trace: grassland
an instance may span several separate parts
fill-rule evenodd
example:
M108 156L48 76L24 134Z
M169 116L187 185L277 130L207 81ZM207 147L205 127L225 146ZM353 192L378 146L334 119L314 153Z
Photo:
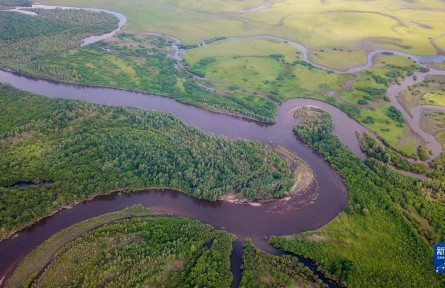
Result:
M76 287L80 286L89 287L105 286L110 287L135 286L166 287L229 287L232 279L230 268L231 243L235 236L223 231L215 230L211 227L190 219L161 217L153 218L139 216L148 216L152 214L142 207L134 207L126 210L93 218L65 229L48 239L25 258L8 282L6 287Z
M266 99L254 97L249 93L235 95L228 93L214 93L196 83L183 71L175 68L175 61L170 57L172 53L172 42L153 36L138 36L123 34L109 42L77 49L82 39L92 34L100 34L114 29L117 19L107 14L78 11L39 11L39 16L34 17L10 12L0 23L1 34L0 41L0 66L33 76L55 80L135 90L165 95L186 103L197 105L209 109L239 114L267 122L273 122L276 105ZM28 26L35 26L35 30L27 31Z
M146 31L163 33L176 36L186 43L196 43L202 40L222 36L248 36L264 34L287 38L299 42L312 49L335 48L350 49L357 53L374 48L390 48L416 54L435 54L436 50L431 44L429 38L435 38L443 34L444 12L441 0L408 2L384 0L371 1L348 1L344 0L326 1L317 1L305 0L301 1L281 0L275 1L269 9L243 14L231 13L251 7L259 6L258 0L242 1L220 1L208 0L204 1L174 0L165 1L161 0L144 1L134 0L121 2L98 0L93 1L79 0L46 0L47 3L73 6L106 8L122 12L128 16L127 31ZM335 66L335 58L328 64ZM435 43L441 45L441 37Z
M397 97L399 101L404 107L408 111L413 108L420 105L432 105L445 106L445 77L436 76L421 83L416 84L401 92Z
M80 50L76 48L87 29L71 34L70 40L62 33L53 39L49 29L46 37L12 44L1 34L3 53L2 61L16 61L4 66L33 75L64 81L115 87L158 93L189 103L220 111L235 113L270 122L279 103L295 96L323 99L339 107L374 131L393 147L412 155L423 141L416 138L392 108L384 94L389 84L422 69L408 59L391 55L378 56L374 67L357 75L342 75L323 71L301 61L301 54L286 43L262 39L220 41L187 51L186 60L189 66L175 68L175 62L167 57L171 52L171 43L156 37L132 36L140 32L157 32L177 36L186 44L196 44L205 39L226 36L274 35L300 42L309 48L312 60L327 67L345 69L365 62L369 49L388 48L415 54L435 54L444 44L443 29L445 22L443 4L440 0L396 1L383 0L369 1L300 1L276 0L270 9L242 14L232 12L262 5L261 1L202 1L180 0L123 1L47 0L53 4L105 8L122 12L128 16L127 34ZM98 106L66 101L52 101L1 87L0 140L0 175L0 236L5 237L12 231L65 205L117 189L139 189L147 187L166 187L179 189L200 198L215 199L235 189L245 198L280 196L290 186L288 166L269 149L257 143L224 140L201 133L164 114ZM363 162L354 156L331 134L332 126L324 115L318 123L306 123L295 129L298 134L337 168L345 180L350 196L345 212L321 229L294 236L273 238L271 243L294 253L314 259L324 273L352 287L444 287L444 280L432 272L432 244L445 240L443 159L434 163L432 177L422 181L403 176L374 159ZM158 244L154 234L140 234L146 229L154 229L151 224L159 220L156 230L176 235L178 226L169 219L133 219L100 228L68 244L36 283L43 286L68 284L56 271L65 271L75 283L95 284L107 281L107 273L117 273L116 283L134 283L147 276L153 285L164 282L185 287L189 278L205 287L204 264L192 267L190 263L219 263L207 260L214 255L202 246L209 229L182 219L177 221L193 229L193 233L181 235L180 254L166 248L164 237ZM302 278L284 273L287 261L295 268L293 260L263 256L268 265L251 267L252 282L301 284ZM215 249L224 252L224 269L210 268L216 279L229 279L226 268L229 237L224 235L223 246ZM430 114L430 129L443 142L443 114ZM423 94L418 103L442 103L440 88ZM148 265L135 268L136 274L122 274L133 256ZM22 181L37 183L49 179L56 181L50 185L19 187L13 185ZM144 258L151 248L169 251L167 257ZM210 79L196 79L189 72L200 74ZM126 236L120 234L127 228L135 229ZM107 262L116 248L116 260ZM185 273L170 273L170 266ZM198 237L200 246L189 246ZM152 260L159 264L159 270L153 269ZM106 248L101 255L97 242ZM136 248L128 253L127 244ZM78 253L82 248L91 253ZM197 249L201 254L189 254ZM91 276L82 280L81 274Z
M443 87L441 87L441 88L435 91L427 92L429 93L424 94L421 101L420 102L421 105L424 104L432 105L445 106L445 91Z
M367 58L366 51L362 50L355 50L340 48L324 47L326 48L312 49L309 55L309 59L313 62L318 64L324 67L336 70L345 71L349 68L354 67L360 66L366 64Z
M292 236L273 237L270 242L275 246L315 260L319 266L319 270L334 278L346 283L348 287L444 287L444 278L433 272L431 259L433 255L432 246L437 242L445 239L443 216L445 212L442 198L434 199L427 196L428 182L432 179L420 181L400 174L379 161L369 159L363 162L344 147L336 137L331 134L332 124L329 114L320 112L319 116L309 122L305 118L295 129L298 136L323 155L337 169L344 179L349 193L349 199L346 210L330 223L320 229ZM438 189L439 193L443 193L443 189Z
M322 93L331 90L342 89L342 83L354 78L350 75L336 74L327 72L307 65L301 61L301 52L281 41L266 39L250 39L246 40L230 40L220 41L198 48L189 50L184 58L193 70L210 78L244 88L252 89L266 95L273 100L282 101L291 98L306 96L315 98L328 99Z
M397 82L416 71L424 69L407 58L393 55L378 55L375 59L375 66L357 75L341 74L329 72L314 67L301 60L301 52L281 41L266 39L250 39L248 40L223 40L194 49L188 50L184 58L192 70L211 79L215 79L216 87L220 89L226 89L231 85L237 89L257 91L257 95L280 102L290 98L301 97L317 98L331 103L344 110L356 119L375 132L391 146L409 155L414 155L417 147L425 143L404 123L390 117L388 112L391 106L389 99L385 97L387 88L393 81ZM234 54L230 51L236 51L237 47L243 47ZM332 50L338 53L350 53L344 51ZM261 47L255 50L251 47Z
M371 68L361 73L357 81L352 82L350 89L346 89L336 94L337 97L358 108L361 111L354 117L377 134L391 146L408 155L415 154L416 148L424 144L423 140L416 135L404 122L394 118L388 112L391 107L389 100L386 96L386 91L389 85L393 82L399 83L404 77L412 74L417 71L423 71L424 69L406 58L393 55L378 55L375 60L375 65Z
M76 101L54 100L18 91L9 87L0 86L0 101L2 109L0 113L0 225L0 238L6 237L13 231L21 228L25 225L51 213L63 206L82 201L98 194L106 194L116 190L132 190L148 188L173 188L202 199L215 200L236 190L241 198L253 199L283 196L291 188L293 181L289 165L269 147L256 142L241 140L233 141L204 133L196 128L189 127L169 114L151 111L103 106ZM21 187L15 183L25 182L38 183L44 180L54 180L52 184Z
M429 133L430 133L435 136L437 140L441 143L444 148L445 146L445 113L441 112L436 112L432 111L430 112L426 112L422 115L421 122L421 128Z

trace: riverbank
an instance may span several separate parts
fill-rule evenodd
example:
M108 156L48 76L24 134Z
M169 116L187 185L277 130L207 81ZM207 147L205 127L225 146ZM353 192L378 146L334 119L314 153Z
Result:
M175 279L181 282L193 279L197 269L207 268L206 271L212 270L214 277L205 281L210 287L212 282L221 284L225 287L229 286L231 281L229 258L231 249L230 245L235 237L225 231L216 230L208 225L203 225L197 221L180 217L169 217L146 209L139 204L116 212L89 219L67 228L53 236L28 255L8 281L6 287L21 287L31 284L35 285L61 287L76 279L85 284L83 276L92 273L96 279L106 284L109 280L108 275L101 277L102 273L91 272L96 269L103 269L104 265L98 266L95 260L109 253L122 254L111 261L106 257L104 266L113 265L106 270L113 276L113 280L128 284L132 280L119 273L123 270L147 281L147 271L164 276L176 270L188 272L183 274L171 274ZM155 286L169 281L163 277L158 280L150 278L150 283ZM147 262L156 261L157 265L140 266L143 261ZM142 245L144 251L152 251L152 253L144 253L143 260L139 252ZM215 267L211 265L211 260L218 260L219 265ZM118 272L113 271L117 264L121 266ZM64 276L59 277L61 269L65 271ZM82 261L82 265L77 265L76 261ZM222 275L215 279L216 274ZM197 263L195 257L199 259ZM130 261L136 259L140 261Z
M35 275L35 278L42 273L45 268L52 262L57 251L69 242L91 231L107 224L110 224L117 221L134 217L150 217L159 216L164 214L138 206L134 206L127 209L120 211L95 217L69 227L59 232L52 236L36 249L26 256L14 270L14 274L10 277L6 275L8 286L12 287L25 286L25 283L29 283L31 275Z

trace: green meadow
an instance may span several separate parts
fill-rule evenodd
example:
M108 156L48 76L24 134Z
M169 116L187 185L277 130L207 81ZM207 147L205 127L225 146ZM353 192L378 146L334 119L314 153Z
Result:
M299 42L312 49L331 48L339 48L350 49L364 57L363 53L357 52L375 48L387 48L405 51L414 54L435 54L436 50L429 39L435 39L435 45L443 45L445 40L441 37L445 23L444 13L443 4L440 0L422 1L392 1L388 0L366 1L349 1L345 0L323 1L304 0L300 1L284 0L275 0L270 8L249 13L236 13L240 11L261 6L263 2L258 0L230 1L202 0L198 1L186 0L117 1L95 0L48 0L44 3L85 7L99 7L119 11L128 16L128 23L125 30L130 31L158 32L176 36L186 43L196 43L202 40L222 36L248 36L265 34L287 38ZM336 60L332 59L329 64L335 65Z

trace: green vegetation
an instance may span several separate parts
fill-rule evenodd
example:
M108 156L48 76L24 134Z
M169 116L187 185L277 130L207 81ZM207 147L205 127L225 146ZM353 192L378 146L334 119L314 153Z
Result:
M335 105L376 132L386 143L408 155L415 155L417 148L425 143L409 129L398 111L389 104L385 92L389 84L424 68L405 58L389 54L378 56L375 66L357 76L324 71L302 61L301 53L284 41L265 39L227 39L218 35L205 41L206 45L184 45L197 48L189 50L185 56L187 63L177 63L172 59L176 52L175 44L172 40L152 35L136 35L123 33L109 40L76 50L75 40L79 41L79 35L91 30L71 19L76 15L71 15L67 21L71 26L68 32L53 24L59 22L63 11L56 11L43 17L15 16L21 18L16 20L26 26L38 19L36 26L42 36L25 35L26 41L19 40L25 37L4 23L5 38L12 39L4 49L4 66L34 76L85 84L114 87L164 95L184 102L213 110L239 114L266 122L274 122L277 105L290 98L297 97L318 98ZM24 50L19 47L38 47L44 45L44 50ZM87 13L88 17L96 16L99 22L100 14ZM331 48L340 53L346 53L344 49ZM46 21L49 23L48 27L40 24ZM60 31L65 31L59 38Z
M444 87L441 87L441 89L436 91L432 91L430 92L425 94L422 98L422 99L421 103L425 104L434 105L445 106L445 91Z
M318 263L319 269L332 277L344 282L350 287L442 287L445 283L443 278L433 272L431 260L433 256L432 249L434 243L445 239L445 223L443 219L445 207L441 201L426 196L426 192L432 188L427 181L420 181L396 172L383 163L373 159L362 161L346 148L337 137L332 134L332 120L329 114L319 111L319 117L310 121L303 119L301 124L295 127L295 132L314 149L320 153L337 169L344 179L349 192L349 200L345 211L330 223L320 229L292 236L280 237L273 237L270 242L275 246L312 259Z
M0 86L0 155L0 216L1 238L5 237L15 230L70 203L82 201L94 195L110 193L115 190L128 190L150 188L173 188L202 199L217 200L223 195L236 191L241 198L256 199L282 196L291 188L293 180L289 165L269 148L257 142L242 140L234 141L204 133L197 129L189 127L171 115L152 111L144 111L133 109L101 106L77 101L53 100L21 92L6 86ZM53 184L22 187L13 185L28 181L38 183L43 180L54 180Z
M175 67L175 61L169 56L173 53L171 48L172 42L152 35L138 36L130 34L122 34L108 41L75 50L71 50L57 55L50 55L34 60L26 74L52 79L85 84L120 88L164 95L182 102L204 107L212 110L232 112L267 122L274 122L276 104L256 96L251 93L222 93L212 92L207 88L196 81L189 72Z
M242 269L243 273L242 281L240 287L242 288L289 287L311 287L315 288L322 287L328 287L307 267L300 263L296 257L288 256L272 256L256 248L250 240L247 238L244 246Z
M115 29L118 19L109 14L88 12L77 10L36 10L39 16L30 16L17 13L7 13L0 20L0 67L7 68L33 76L62 81L134 90L165 95L186 103L192 104L214 110L232 112L267 122L274 122L276 104L249 93L216 93L194 81L191 75L182 69L176 69L174 59L166 56L173 53L171 48L172 42L155 36L138 36L127 34L121 34L107 42L82 48L78 48L82 39L92 35L101 34Z
M426 80L409 87L403 91L397 96L398 100L405 108L405 109L409 110L419 105L432 105L445 106L445 76L434 76L430 80L428 76Z
M8 280L7 287L23 287L28 280L33 280L38 273L49 263L58 250L68 243L88 232L98 228L106 224L110 224L119 220L135 217L144 217L157 215L158 213L145 208L141 205L136 205L120 211L105 214L92 218L71 226L57 233L40 245L23 259Z
M392 165L398 168L416 173L425 173L428 168L425 164L421 163L410 162L403 156L389 148L387 148L380 144L373 137L367 133L362 134L364 135L357 134L360 142L361 150L369 156L388 164ZM423 159L421 160L425 160L428 158L429 154L428 150L423 146L419 146L420 151Z
M189 50L184 58L194 73L206 77L207 85L211 84L215 89L226 91L232 89L240 95L240 91L253 91L257 99L267 99L273 103L280 103L290 98L301 97L315 98L327 101L343 110L379 135L390 146L408 155L414 155L418 146L423 145L423 141L410 130L399 111L390 105L386 92L391 83L398 82L417 71L426 71L426 69L416 64L412 60L390 54L381 55L377 56L375 66L356 75L341 74L329 72L317 68L301 60L301 53L287 43L270 39L259 39L237 40L229 39L216 42Z
M428 159L430 154L430 153L427 147L423 145L417 148L417 153L419 157L420 160L424 161Z
M385 143L385 144L406 155L412 156L417 154L417 147L425 144L422 139L415 134L404 121L400 111L391 106L389 99L386 95L386 91L391 82L400 83L404 77L411 75L416 71L425 71L425 68L415 64L412 60L399 56L387 54L377 56L373 67L360 73L360 75L355 81L351 83L351 87L337 93L337 102L345 101L359 110L357 114L352 116L358 120L378 135Z
M255 91L258 98L263 97L274 102L281 102L290 98L305 97L328 99L322 93L331 90L341 89L343 82L354 79L351 75L335 74L316 68L301 60L301 53L287 43L271 39L251 39L247 40L225 40L213 43L199 48L188 50L184 58L194 72L214 80L214 86L224 90L229 85L236 85L241 90Z
M47 55L53 55L80 46L81 40L89 36L109 32L117 28L119 20L113 15L106 13L101 13L78 10L46 10L38 9L33 11L37 13L37 16L25 15L21 13L2 13L0 20L0 67L13 69L13 70L30 74L33 68L35 60Z
M172 0L124 1L48 0L54 4L72 6L93 6L122 12L128 16L127 30L115 38L79 49L82 38L116 29L117 19L109 14L70 10L35 10L38 16L33 17L16 13L4 13L0 19L0 67L44 78L157 93L209 109L239 114L272 123L278 104L292 97L318 98L335 105L377 133L390 148L385 148L365 134L362 139L362 149L375 159L360 161L332 133L332 121L328 115L320 112L314 119L306 119L294 130L300 137L326 158L345 180L350 196L345 212L321 229L293 236L271 238L274 245L315 260L321 272L336 281L352 287L444 287L445 281L431 270L432 245L445 237L445 154L433 162L425 180L412 179L389 168L387 164L415 172L426 172L426 165L409 162L401 156L416 155L423 160L429 156L424 144L406 125L400 112L390 104L385 92L390 84L425 69L406 58L388 54L376 57L374 67L353 76L327 72L303 61L300 53L284 42L261 39L229 40L227 36L273 35L296 41L308 47L310 59L327 67L344 70L366 62L366 51L378 48L388 48L415 54L436 54L443 43L444 11L437 9L442 0L420 1L278 0L268 9L251 13L235 13L262 5L263 1ZM113 108L70 101L45 99L0 86L0 239L63 206L115 190L128 190L148 188L174 188L199 198L214 200L235 190L242 198L257 199L283 196L292 186L289 165L270 149L258 143L218 138L188 127L170 115L124 108ZM132 210L95 219L56 235L26 259L21 281L33 282L37 286L132 286L227 287L231 280L228 261L232 236L190 220L165 218L134 218L122 221L120 217L144 216L146 212ZM294 285L323 286L312 273L290 256L274 257L258 251L248 242L245 250L243 287ZM408 108L420 104L444 105L443 83L422 83L400 96ZM445 144L444 113L427 112L421 124ZM176 63L171 57L175 52L173 42L155 36L135 35L140 32L159 32L179 37L188 51L184 63ZM29 3L24 0L0 0L0 6ZM37 275L52 255L58 255L41 275ZM17 185L24 182L35 183L29 186Z
M49 239L26 257L8 283L6 287L80 287L123 287L225 287L229 287L232 281L230 270L230 262L231 246L234 236L224 231L214 230L211 226L202 224L197 221L183 218L168 218L164 217L152 218L141 218L136 216L145 213L143 208L131 208L130 211L123 211L91 219L63 230ZM55 251L53 244L61 237L75 233L79 234L79 229L83 234L60 244ZM28 264L42 255L45 257L52 256L46 263L42 261L31 269ZM100 227L87 227L94 223L105 222L101 218L112 220ZM131 219L121 220L113 215L132 214ZM29 272L34 271L30 276L18 274L24 269L30 269ZM92 231L85 233L85 227ZM140 211L131 212L135 209Z
M315 51L323 49L327 51L333 48L353 51L345 52L346 56L342 56L324 57L327 66L335 67L337 58L353 58L352 65L359 63L357 57L364 63L365 59L364 51L374 48L387 48L405 51L414 54L435 54L436 50L429 39L437 39L442 34L445 24L442 10L437 8L443 5L442 0L420 1L393 1L389 0L367 1L334 0L324 1L303 0L299 1L283 0L273 1L273 5L269 9L245 14L236 14L236 10L244 10L262 5L259 0L247 0L243 1L231 0L224 1L206 0L201 1L181 0L166 1L162 0L141 1L137 0L121 1L87 0L47 0L48 3L81 7L99 7L119 11L128 16L128 23L125 29L132 31L157 32L176 36L187 44L197 43L203 40L223 36L273 35L299 42ZM341 68L346 66L340 62Z

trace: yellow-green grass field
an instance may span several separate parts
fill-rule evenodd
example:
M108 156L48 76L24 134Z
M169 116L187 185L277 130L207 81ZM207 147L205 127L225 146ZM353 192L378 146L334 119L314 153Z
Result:
M440 47L445 44L440 35L444 34L445 20L445 8L442 1L438 0L409 2L384 0L368 1L351 1L343 0L321 1L303 0L299 1L287 0L275 0L269 9L240 14L234 12L260 6L260 0L230 1L202 0L198 1L186 0L156 0L144 1L140 0L118 1L96 0L46 0L45 3L64 5L105 8L121 12L128 16L128 22L124 30L158 32L176 36L186 43L196 43L202 40L222 36L247 36L267 34L286 38L299 42L312 49L320 49L332 47L351 49L356 53L364 55L364 51L376 48L389 48L416 54L435 54L436 50L429 39L436 39L435 43ZM322 62L331 67L335 67L337 59L322 59ZM364 62L365 58L354 54L354 61ZM340 62L340 68L346 65Z
M445 106L445 88L443 87L442 87L438 90L432 91L427 93L424 95L423 96L420 102L420 104L427 104L434 105Z
M247 11L247 10L262 6L265 2L262 0L239 0L235 1L231 0L181 0L177 2L177 6L185 10L198 11L210 13L235 13L239 11Z
M353 75L347 75L331 73L318 69L294 63L297 60L301 60L301 52L284 42L270 39L250 39L246 40L228 40L220 41L194 49L188 50L184 58L193 70L203 74L209 78L267 93L276 90L281 100L301 96L297 93L302 89L317 92L324 92L343 88L343 82L353 79Z
M313 62L318 64L324 67L337 70L344 71L351 67L360 66L366 64L367 55L365 50L353 50L342 48L330 47L326 47L328 48L313 49L309 55L309 59Z
M400 93L397 97L398 101L404 106L406 110L409 110L416 106L421 105L432 105L445 106L445 77L436 76L434 77L428 77L426 82L419 83L406 89Z

